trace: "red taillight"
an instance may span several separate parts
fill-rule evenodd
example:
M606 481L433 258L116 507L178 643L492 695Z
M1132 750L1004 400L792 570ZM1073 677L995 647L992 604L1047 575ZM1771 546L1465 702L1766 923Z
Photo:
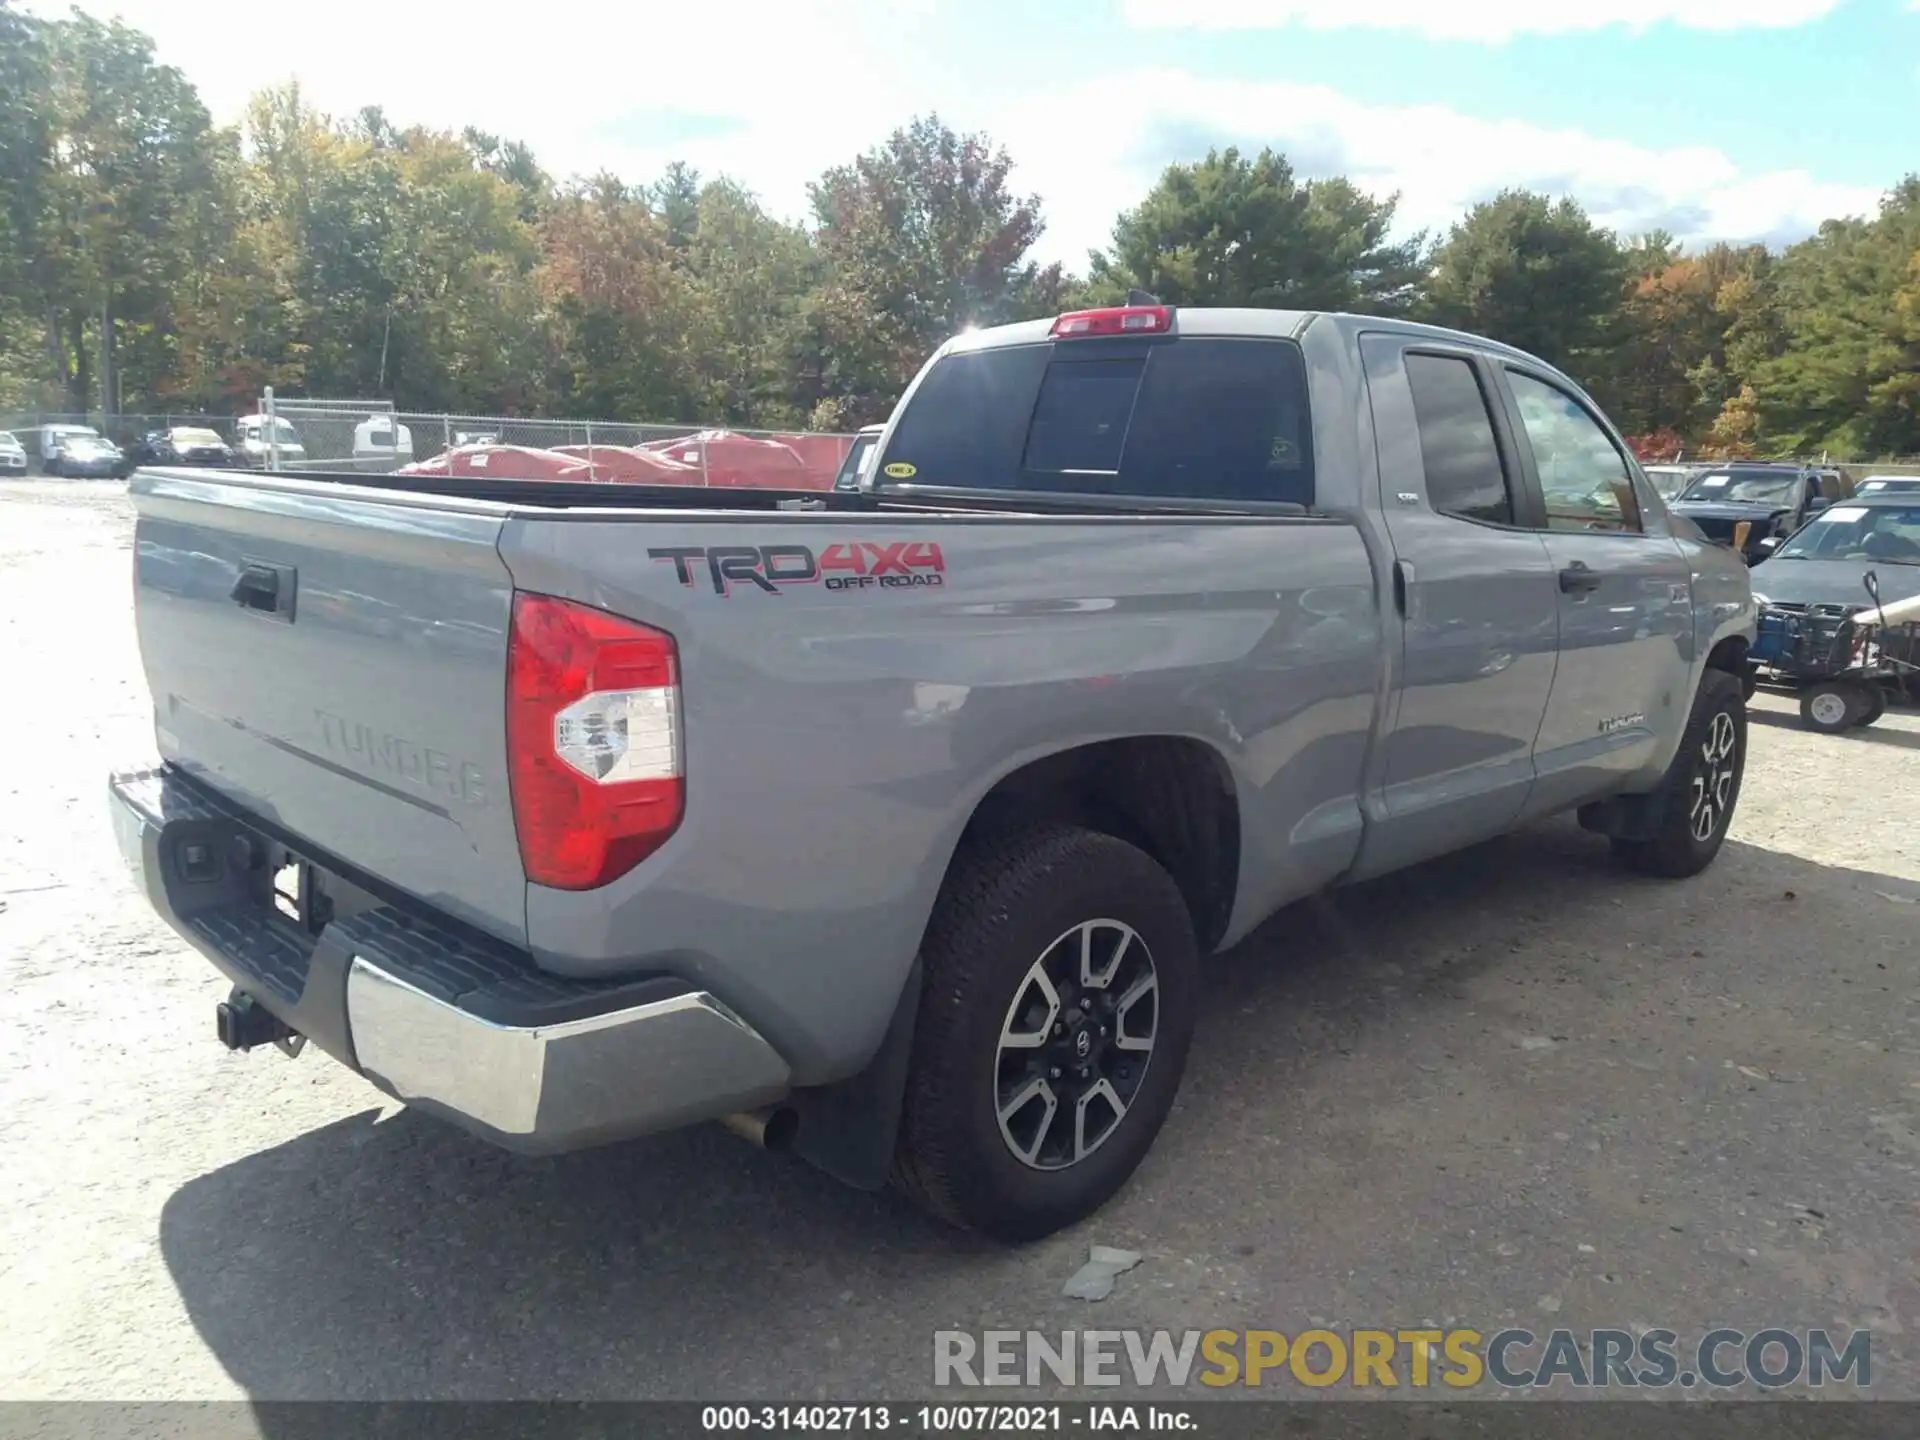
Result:
M1058 339L1139 334L1166 333L1172 328L1172 310L1164 306L1132 306L1065 313L1058 317L1051 328L1051 335Z
M518 842L528 880L555 888L580 890L598 887L631 869L673 835L683 816L684 794L676 645L667 633L577 603L523 592L514 597L508 652L507 736L511 798Z

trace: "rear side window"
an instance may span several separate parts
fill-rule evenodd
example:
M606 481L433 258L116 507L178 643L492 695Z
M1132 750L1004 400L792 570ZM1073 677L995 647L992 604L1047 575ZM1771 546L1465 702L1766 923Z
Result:
M1486 400L1471 363L1458 357L1408 353L1405 363L1416 415L1429 504L1437 512L1484 523L1514 525L1515 513Z
M1311 504L1313 496L1311 442L1303 358L1291 341L1196 338L1162 342L1073 342L1004 348L947 356L925 378L897 424L884 461L888 478L922 485L1212 500Z
M856 438L835 477L835 488L846 490L857 489L860 478L864 473L871 452L879 438L872 435Z

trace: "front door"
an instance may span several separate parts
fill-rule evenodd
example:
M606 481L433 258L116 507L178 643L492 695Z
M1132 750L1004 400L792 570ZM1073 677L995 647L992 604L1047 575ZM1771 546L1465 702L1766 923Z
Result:
M1545 503L1544 541L1555 572L1559 618L1560 664L1537 744L1537 785L1526 809L1530 815L1552 813L1655 777L1668 759L1660 748L1683 728L1691 703L1693 620L1689 565L1671 536L1647 532L1624 449L1583 400L1557 380L1511 364L1502 364L1503 387L1525 464Z
M1533 747L1551 693L1557 641L1558 601L1552 560L1522 498L1516 449L1497 416L1493 373L1476 351L1377 334L1361 340L1379 458L1382 511L1394 553L1394 600L1403 622L1394 709L1384 741L1378 808L1356 867L1355 877L1387 871L1500 833L1516 822L1534 782Z

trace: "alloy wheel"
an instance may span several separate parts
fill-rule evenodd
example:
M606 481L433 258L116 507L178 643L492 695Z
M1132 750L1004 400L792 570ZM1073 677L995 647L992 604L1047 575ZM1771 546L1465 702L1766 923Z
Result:
M1711 840L1725 822L1730 805L1736 768L1737 733L1731 714L1723 710L1715 712L1700 748L1700 762L1696 767L1691 789L1690 828L1695 840L1703 843Z
M1001 1138L1020 1163L1037 1170L1062 1170L1078 1163L1116 1133L1137 1095L1151 1060L1158 1027L1158 980L1149 946L1133 928L1116 919L1087 920L1062 934L1045 949L1022 978L1002 1023L995 1060L994 1101Z

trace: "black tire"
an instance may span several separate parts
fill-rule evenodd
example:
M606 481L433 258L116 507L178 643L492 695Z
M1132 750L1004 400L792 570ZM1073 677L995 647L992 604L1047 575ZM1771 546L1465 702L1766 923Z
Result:
M1867 686L1864 709L1854 723L1857 727L1866 727L1874 724L1882 718L1886 712L1888 704L1888 698L1883 688L1878 685Z
M1805 727L1821 734L1840 734L1853 727L1866 708L1866 698L1862 687L1854 682L1842 681L1820 681L1805 686L1800 693L1800 715Z
M1664 878L1688 878L1706 870L1721 849L1739 797L1747 749L1748 725L1740 678L1724 671L1709 670L1702 682L1679 749L1663 781L1659 802L1659 830L1649 839L1615 838L1611 844L1616 855L1634 871ZM1732 751L1716 760L1712 752L1731 734ZM1703 803L1710 812L1704 829L1701 824Z
M1186 1062L1197 1008L1198 956L1190 915L1172 877L1143 851L1114 837L1077 827L1050 825L986 837L963 847L950 868L922 946L923 984L895 1163L895 1182L921 1205L947 1223L1012 1243L1036 1240L1092 1214L1122 1187L1149 1150L1174 1100ZM1127 947L1144 944L1154 1003L1150 1049L1136 1077L1118 1039L1128 1022L1112 1019L1110 1041L1090 1034L1111 1011L1092 986L1081 992L1091 1015L1081 1020L1070 981L1060 985L1052 1002L1033 987L1032 975L1079 926L1108 920L1135 932ZM1081 1143L1112 1109L1099 1097L1078 1108L1069 1097L1086 1082L1046 1067L1060 1049L1070 1054L1084 1032L1090 1044L1095 1089L1111 1071L1110 1085L1131 1086L1127 1103L1085 1151L1056 1168L1036 1168L1059 1160L1041 1153L1056 1116L1088 1115L1062 1141ZM1003 1097L1044 1081L1040 1112L1008 1111L1007 1127L1031 1121L1038 1136L1024 1161L1016 1152L1013 1129L1003 1134ZM1002 1046L1022 1019L1049 1039L1028 1053ZM1075 970L1085 966L1076 941L1069 954ZM1041 1010L1020 1010L1021 1000L1035 997ZM1134 950L1126 963L1136 971L1142 960Z
M1755 669L1747 669L1741 680L1742 696L1744 702L1751 702L1757 692L1759 681L1759 672Z

